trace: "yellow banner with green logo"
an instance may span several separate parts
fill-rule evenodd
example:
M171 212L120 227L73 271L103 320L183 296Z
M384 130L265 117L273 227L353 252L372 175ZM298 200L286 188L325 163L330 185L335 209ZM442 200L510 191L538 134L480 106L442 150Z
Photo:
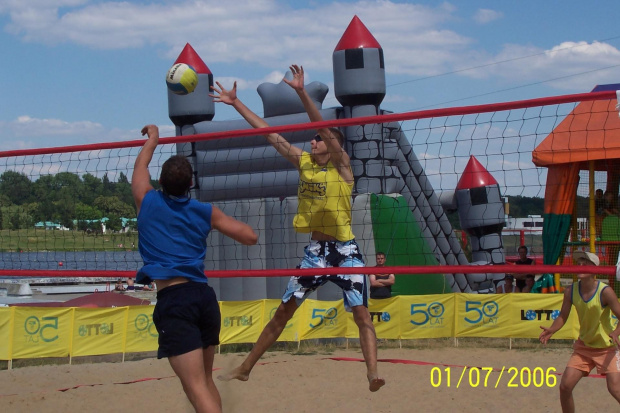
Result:
M70 355L71 341L71 330L73 319L73 308L40 308L14 307L13 312L14 317L13 328L12 352L11 359L45 357L64 357Z
M71 356L82 356L121 353L124 347L126 326L127 324L127 307L100 309L86 308L75 308L74 322L72 330L73 344Z
M455 311L455 337L510 337L507 333L511 332L512 320L509 309L510 301L510 294L456 294Z
M299 333L300 339L306 339L329 338L345 337L347 330L347 316L344 307L343 300L335 301L323 301L307 299L301 307L297 310L300 314Z
M399 315L398 320L400 328L400 338L404 339L452 337L454 333L455 294L437 294L434 295L397 296L400 300L399 307Z
M220 343L251 343L256 342L262 330L263 324L262 320L264 311L263 312L264 303L262 299L258 301L230 301L220 302L221 320Z
M378 338L403 339L453 337L490 337L537 338L541 331L540 326L550 326L559 314L563 296L550 294L452 294L401 296L380 300L370 300L368 310ZM158 334L152 319L153 306L136 306L107 309L31 307L0 308L0 360L23 358L78 356L133 352L153 351L157 349ZM307 299L298 309L286 325L278 341L296 341L321 338L356 338L360 335L351 313L346 312L342 301L321 301ZM272 319L281 301L276 299L238 302L220 302L221 322L220 344L255 343L267 323ZM565 326L553 335L553 339L577 339L579 330L579 322L574 307Z
M301 311L298 309L293 316L287 323L277 341L285 342L290 341L294 342L299 341L298 327ZM270 320L274 317L275 313L282 301L278 299L264 299L263 316L262 320L264 325L261 329L265 327ZM302 304L302 307L306 304Z
M126 342L124 352L135 352L154 351L158 349L158 334L153 319L153 312L154 306L130 306L127 311Z

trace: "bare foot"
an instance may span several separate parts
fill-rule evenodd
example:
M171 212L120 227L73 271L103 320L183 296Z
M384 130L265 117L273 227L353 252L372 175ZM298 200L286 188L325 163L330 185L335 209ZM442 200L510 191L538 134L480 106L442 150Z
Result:
M369 385L369 389L371 392L375 392L379 390L381 387L385 385L385 381L383 378L377 377L368 377Z
M242 381L248 381L249 377L249 373L246 372L241 369L241 367L237 367L237 368L223 374L217 376L217 379L221 381L229 381L234 379Z

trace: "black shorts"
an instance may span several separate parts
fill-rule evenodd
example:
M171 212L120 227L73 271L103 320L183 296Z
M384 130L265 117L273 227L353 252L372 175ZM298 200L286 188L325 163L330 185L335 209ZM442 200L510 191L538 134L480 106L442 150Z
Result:
M157 301L153 315L153 320L159 334L158 342L159 346L157 358L163 358L180 355L194 350L219 344L219 336L221 324L221 317L218 302L214 290L206 283L187 282L164 288L157 293Z

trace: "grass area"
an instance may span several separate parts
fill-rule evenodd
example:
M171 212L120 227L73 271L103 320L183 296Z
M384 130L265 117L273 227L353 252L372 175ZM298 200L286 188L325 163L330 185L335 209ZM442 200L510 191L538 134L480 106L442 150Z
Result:
M138 240L138 236L137 232L105 234L87 234L82 231L71 231L36 229L9 230L0 230L0 251L5 252L26 252L49 251L110 251L137 250Z

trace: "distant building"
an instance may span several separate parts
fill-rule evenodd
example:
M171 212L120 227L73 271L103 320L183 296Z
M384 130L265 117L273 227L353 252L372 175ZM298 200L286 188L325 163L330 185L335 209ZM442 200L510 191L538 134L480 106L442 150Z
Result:
M529 215L525 218L506 217L506 225L503 232L509 234L515 232L519 232L524 230L528 232L539 233L542 235L544 220L541 215Z
M53 222L49 221L44 221L46 222L38 222L34 224L34 228L36 229L57 230L69 230L69 229L58 223Z

